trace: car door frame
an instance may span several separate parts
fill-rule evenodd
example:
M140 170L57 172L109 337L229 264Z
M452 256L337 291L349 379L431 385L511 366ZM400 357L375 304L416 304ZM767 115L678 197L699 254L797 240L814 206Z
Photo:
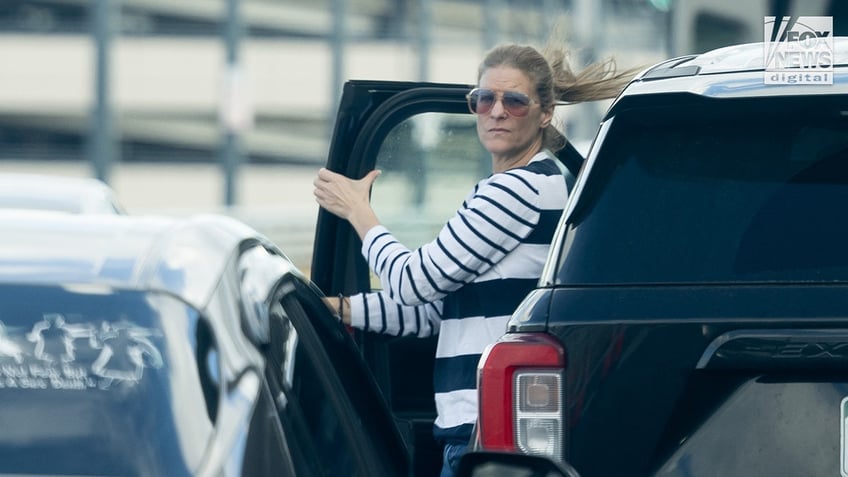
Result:
M468 108L466 96L474 86L467 84L356 80L345 82L336 118L325 167L348 177L359 179L376 167L377 156L383 140L396 125L416 114L433 112L438 113L472 114ZM317 217L311 265L311 280L328 295L357 293L370 290L369 269L360 251L361 242L349 223L320 208ZM570 189L585 160L569 140L556 155L565 167L566 180Z
M426 113L471 114L465 97L474 86L459 84L373 81L350 81L345 84L337 115L327 161L326 168L357 180L376 167L381 146L396 126L415 115ZM352 294L371 291L371 276L368 265L361 253L361 241L349 223L322 209L318 211L311 269L311 280L329 296ZM394 414L392 371L390 362L399 357L405 363L419 363L413 368L422 381L420 388L416 385L415 396L432 393L432 366L435 354L435 339L423 340L408 338L399 345L396 340L355 330L356 341L366 362L385 396L387 404ZM426 410L417 408L411 412L400 411L394 418L412 447L414 469L421 475L431 472L429 460L437 450L432 442L417 439L423 432L429 435L432 424L426 425ZM584 163L583 156L567 141L565 147L556 154L564 166L566 181L571 183Z
M353 178L360 178L376 167L381 145L397 125L416 115L426 113L469 114L466 97L473 85L372 81L349 81L345 85L337 116L326 168ZM363 357L383 394L397 426L402 433L412 455L413 475L427 475L437 472L441 464L441 451L432 438L432 420L436 416L432 401L432 370L435 354L435 337L424 340L408 337L398 343L398 339L354 330L353 335ZM361 241L349 223L321 209L317 220L311 272L311 280L330 297L340 293L347 295L371 291L370 270L361 253ZM411 393L427 401L433 410L396 411L394 397L397 391L394 387L391 366L398 353L402 353L405 367L414 362L415 375L420 377L412 391L404 388L406 394Z
M326 167L331 170L353 178L360 178L375 167L378 153L383 140L394 126L413 115L430 112L468 114L466 94L474 87L470 85L409 82L371 81L348 81L345 85L337 115ZM360 252L361 242L349 223L320 208L318 213L311 266L311 278L328 296L342 293L349 294L370 291L369 271L368 266Z
M347 465L345 473L352 475L407 475L410 464L409 452L377 385L349 334L323 302L323 293L272 244L263 240L249 239L242 241L228 274L232 282L222 284L222 288L238 288L239 302L230 306L239 310L241 331L246 340L256 351L255 361L241 369L261 370L264 377L259 401L254 416L264 437L278 440L260 445L279 445L279 455L257 453L251 468L263 475L281 460L287 472L302 473L329 472L329 465ZM254 355L244 347L238 355ZM227 384L222 381L221 395L225 394ZM232 343L229 348L238 348L240 344Z

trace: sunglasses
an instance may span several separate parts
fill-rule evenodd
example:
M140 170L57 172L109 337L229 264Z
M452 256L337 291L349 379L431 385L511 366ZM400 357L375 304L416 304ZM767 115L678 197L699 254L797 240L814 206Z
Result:
M470 111L476 114L486 114L490 112L494 106L498 98L498 93L490 89L482 88L475 88L468 93L466 97ZM506 91L500 94L500 100L505 110L513 117L522 117L527 115L531 105L534 101L526 94L515 91Z

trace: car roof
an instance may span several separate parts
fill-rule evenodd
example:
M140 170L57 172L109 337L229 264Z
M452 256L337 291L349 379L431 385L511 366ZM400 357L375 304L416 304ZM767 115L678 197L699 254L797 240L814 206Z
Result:
M636 96L678 93L686 93L715 98L747 98L777 96L794 96L848 93L848 37L833 37L833 85L787 84L766 84L763 77L767 74L764 64L764 42L735 45L721 48L700 54L684 56L663 61L643 71L627 86L611 108L611 112L617 108L617 103Z
M113 189L103 181L90 177L77 177L30 173L0 173L0 208L15 208L58 211L70 213L124 213L124 208L119 202Z
M226 216L210 214L181 218L154 216L107 215L73 215L48 211L0 210L0 283L48 284L70 286L92 285L144 290L162 290L179 296L199 309L205 304L218 282L222 270L244 241L269 242L247 225Z

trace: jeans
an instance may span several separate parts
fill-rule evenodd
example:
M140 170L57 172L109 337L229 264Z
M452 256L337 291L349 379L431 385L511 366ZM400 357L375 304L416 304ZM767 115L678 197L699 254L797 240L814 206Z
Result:
M453 477L458 467L460 458L468 449L468 444L452 444L448 443L444 445L443 458L443 464L440 477Z

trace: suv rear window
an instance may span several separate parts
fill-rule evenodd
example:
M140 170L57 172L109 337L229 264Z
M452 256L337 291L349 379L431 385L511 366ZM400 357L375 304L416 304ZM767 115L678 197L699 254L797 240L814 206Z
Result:
M848 277L848 223L843 216L848 197L848 107L843 99L819 97L802 99L734 100L696 100L696 104L678 103L674 108L631 110L615 117L587 176L585 187L569 220L557 276L559 284L594 284L845 281Z

